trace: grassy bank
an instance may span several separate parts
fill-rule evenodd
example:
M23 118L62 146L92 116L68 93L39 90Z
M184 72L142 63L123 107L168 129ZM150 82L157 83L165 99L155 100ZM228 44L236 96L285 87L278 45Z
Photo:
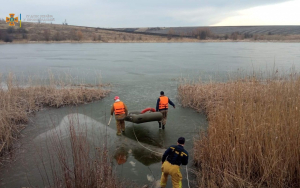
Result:
M112 29L107 29L96 27L77 26L64 24L39 23L29 22L22 22L22 26L21 29L17 23L16 26L11 27L4 21L0 21L0 44L9 42L18 43L141 43L145 43L194 42L233 42L237 41L246 42L300 42L300 35L292 32L287 29L287 31L282 33L278 32L273 34L271 31L263 33L256 33L252 30L241 32L232 31L232 33L222 34L217 34L212 32L211 27L179 28L138 28L134 29L130 28ZM159 32L152 32L157 30Z
M129 33L117 31L107 30L99 28L93 27L76 26L56 24L44 23L38 23L22 22L22 27L20 28L19 26L9 27L5 21L0 21L0 41L6 42L27 43L41 42L62 43L66 42L79 43L93 42L96 43L112 43L141 42L193 42L198 41L197 39L182 37L170 37L166 35L162 35L162 36L150 34Z
M13 142L18 136L20 132L28 121L28 116L44 107L53 107L58 108L67 105L76 105L101 99L107 95L109 91L104 89L101 84L91 85L80 85L74 86L72 80L66 81L54 78L53 74L49 73L49 78L46 83L42 83L42 81L33 81L28 78L28 81L18 81L19 79L11 73L6 78L0 77L0 144L0 156L11 148Z
M179 99L184 107L190 107L207 114L209 125L207 132L202 134L200 139L195 140L194 145L194 160L199 171L197 180L200 187L298 187L300 183L300 111L300 77L297 73L285 77L274 74L267 79L258 79L254 76L242 78L232 79L225 83L218 83L214 82L206 83L201 82L195 83L182 83L178 88Z

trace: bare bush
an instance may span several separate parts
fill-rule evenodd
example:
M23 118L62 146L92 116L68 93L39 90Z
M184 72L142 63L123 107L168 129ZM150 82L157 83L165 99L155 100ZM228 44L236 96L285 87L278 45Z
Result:
M5 42L13 42L13 36L10 35L6 33L5 35L4 33L3 40Z
M9 27L8 27L6 31L8 31L6 32L10 34L15 33L15 28L11 26Z
M45 41L49 41L50 39L50 30L46 29L47 30L44 30L43 34Z
M233 40L237 40L238 38L239 33L237 32L233 32L231 35L231 39Z
M170 28L167 34L168 41L169 40L171 40L175 33L174 29L171 28L171 30Z
M61 35L59 31L56 31L56 32L53 37L53 40L56 41L61 41L62 39L61 40Z
M97 41L97 35L94 33L92 37L93 42L94 41Z
M74 29L72 29L69 34L70 39L73 40L78 40L77 37L76 30Z
M77 40L80 41L82 40L83 36L82 32L81 31L77 31Z
M198 28L194 30L193 30L191 34L190 35L198 39L199 39L203 40L208 38L212 36L212 33L209 28Z

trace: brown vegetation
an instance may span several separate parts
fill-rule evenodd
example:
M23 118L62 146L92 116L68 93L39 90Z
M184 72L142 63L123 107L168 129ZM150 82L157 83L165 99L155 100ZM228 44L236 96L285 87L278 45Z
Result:
M109 91L103 89L102 85L95 85L93 87L81 85L77 86L72 86L72 81L56 80L52 74L50 74L48 83L39 82L39 83L34 82L30 79L25 83L20 83L15 76L11 72L6 79L2 81L0 76L0 127L0 154L10 149L13 141L16 139L20 131L28 121L28 115L43 108L48 106L57 108L66 105L76 105L101 99L107 95Z
M200 28L193 30L189 35L201 40L204 40L210 38L214 38L214 36L210 30L209 28Z
M22 22L22 28L17 26L13 27L9 27L4 21L0 21L0 41L9 42L42 42L44 41L49 42L53 41L68 42L176 42L180 41L187 42L193 42L197 41L196 39L175 37L169 40L167 35L163 36L151 35L145 34L131 33L116 31L107 30L99 28L86 27L66 25L39 23ZM12 29L13 32L9 33Z
M254 30L250 30L246 32L235 32L224 34L216 34L211 31L210 27L200 27L192 30L182 31L176 30L176 28L169 28L167 33L157 33L161 35L153 35L150 31L163 30L166 28L140 28L134 31L130 32L106 30L107 29L77 26L73 26L65 24L61 25L57 24L22 22L22 29L17 26L13 27L9 27L5 21L0 21L0 41L9 42L45 42L59 41L62 42L121 42L199 42L199 40L204 41L291 41L300 41L300 34L275 34L270 31L266 33L258 33Z
M209 126L207 132L194 142L194 160L199 170L197 180L200 187L298 187L300 183L300 81L300 75L296 74L292 74L287 77L275 75L267 79L258 79L254 76L234 79L224 83L217 83L213 82L207 83L182 83L178 88L179 99L184 107L190 107L206 113L209 122Z
M116 172L112 164L112 157L109 152L105 135L99 139L99 146L97 147L89 142L90 137L87 136L87 126L84 122L80 122L76 115L70 115L68 118L68 122L64 128L67 130L68 138L65 140L61 137L60 132L61 130L54 131L50 137L51 145L46 146L49 153L51 174L49 177L53 177L54 178L45 183L46 184L51 187L71 187L108 188L120 188L135 187L135 186L117 177ZM46 161L42 157L41 161Z

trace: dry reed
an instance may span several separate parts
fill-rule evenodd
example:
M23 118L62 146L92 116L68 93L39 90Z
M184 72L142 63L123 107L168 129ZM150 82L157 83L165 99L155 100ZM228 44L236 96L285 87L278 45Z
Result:
M72 86L72 80L66 81L59 79L55 79L53 74L49 72L49 82L45 84L41 82L36 83L29 79L27 83L23 83L20 86L20 82L14 74L10 73L2 83L2 77L0 74L0 148L0 157L4 151L8 151L11 147L13 142L17 137L20 131L28 121L28 115L39 110L44 107L56 107L56 108L67 105L76 105L101 99L107 95L110 91L104 89L101 84L97 84L93 87L80 85L81 86Z
M300 76L296 73L289 76L274 76L267 79L257 79L255 76L241 79L236 79L223 83L212 82L208 83L201 82L195 83L183 83L178 86L178 95L181 102L184 107L190 107L207 114L209 125L207 132L201 134L200 138L194 140L194 161L199 170L197 180L200 187L298 187L300 184L300 137Z
M135 187L132 183L129 186L129 182L123 180L117 177L115 168L113 168L112 160L113 158L110 153L104 132L101 138L97 135L98 139L94 136L88 135L87 123L78 120L80 119L75 115L68 115L68 122L64 128L67 130L67 136L62 137L59 129L54 131L50 137L50 145L47 145L48 155L50 158L50 166L51 172L47 175L48 181L44 182L46 186L55 187L65 187L69 188L78 187L101 188L120 188ZM91 140L97 140L97 142L92 143ZM42 156L41 161L46 161ZM48 171L45 169L46 175Z

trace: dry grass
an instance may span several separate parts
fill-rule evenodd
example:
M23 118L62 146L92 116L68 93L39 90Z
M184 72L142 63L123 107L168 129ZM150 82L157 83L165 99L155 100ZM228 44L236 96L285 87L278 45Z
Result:
M56 24L48 24L44 23L38 24L39 23L22 22L22 27L21 29L17 26L14 27L14 32L8 35L12 37L13 42L101 42L115 42L119 43L138 42L195 42L199 40L181 37L173 37L172 39L168 39L167 36L159 36L143 34L134 33L130 33L115 31L111 31L98 28L79 26L64 25ZM0 21L0 34L2 29L3 34L9 27L7 23ZM1 42L1 36L0 39Z
M17 137L20 131L28 121L28 116L32 113L37 111L44 107L56 107L56 108L67 105L76 105L101 99L107 95L109 91L103 89L102 85L96 85L93 87L77 86L71 86L71 83L64 81L54 79L53 74L49 74L49 83L35 83L29 79L27 83L20 84L16 76L10 73L7 78L2 82L0 75L0 141L0 156L4 151L8 151L11 147L13 142Z
M113 168L112 161L112 157L109 152L108 146L105 135L99 139L98 137L99 143L93 144L90 142L91 138L88 134L87 126L84 122L80 122L78 117L72 115L68 117L68 122L65 128L67 131L67 137L62 138L59 130L54 131L50 137L50 141L51 145L47 147L50 159L50 166L51 172L47 175L48 179L44 184L50 187L64 187L69 188L78 187L101 188L118 188L135 187L135 186L126 181L117 177L116 173L116 169ZM45 159L41 159L44 163ZM94 146L97 144L98 147Z
M197 181L200 187L298 187L300 183L300 82L300 76L297 74L292 74L287 77L275 75L267 79L257 79L255 76L241 79L234 79L224 83L217 83L213 82L207 83L200 82L196 83L182 83L178 88L179 99L184 107L190 107L206 113L209 123L209 127L207 133L203 133L200 139L195 140L194 145L194 160L199 170Z

